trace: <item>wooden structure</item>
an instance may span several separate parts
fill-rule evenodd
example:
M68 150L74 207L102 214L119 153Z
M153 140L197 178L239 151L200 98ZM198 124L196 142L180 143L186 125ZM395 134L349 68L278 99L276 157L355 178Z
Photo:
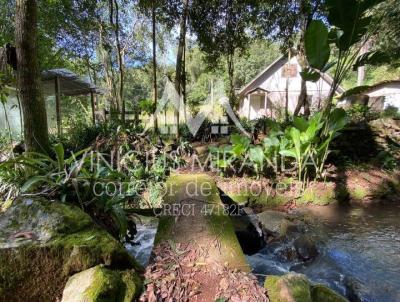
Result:
M47 70L42 73L42 82L44 94L48 96L51 95L55 95L56 105L56 109L57 131L60 136L62 132L61 123L62 112L61 114L61 96L74 96L89 95L91 104L92 118L94 125L96 122L95 110L96 112L97 95L102 93L101 89L100 89L90 82L78 77L79 76L67 69L50 69L52 70Z

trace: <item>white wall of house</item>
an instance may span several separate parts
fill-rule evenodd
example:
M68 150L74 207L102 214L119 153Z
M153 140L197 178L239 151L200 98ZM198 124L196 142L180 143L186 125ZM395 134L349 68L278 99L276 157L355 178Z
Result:
M400 83L393 83L389 84L384 86L385 87L380 87L369 92L367 94L370 98L370 100L376 98L383 97L384 99L384 108L386 108L389 106L393 106L399 109L400 111Z
M271 68L256 81L255 86L250 88L252 90L259 88L266 91L267 95L267 110L264 109L265 99L265 95L259 96L260 92L256 90L255 95L248 94L242 99L239 109L239 116L254 119L266 115L275 117L277 112L278 111L284 109L286 101L286 86L288 81L289 102L288 107L290 113L294 112L301 89L301 75L300 77L301 68L295 56L287 63L295 65L297 69L296 76L288 79L284 77L282 72L285 67L285 64L277 64ZM307 94L312 100L312 106L316 108L319 102L328 96L330 89L330 84L321 78L317 83L307 82ZM262 105L260 105L260 99L262 99Z
M357 103L361 100L363 100L363 96L367 96L368 106L374 110L380 111L390 106L397 107L400 111L400 81L390 81L386 82L383 82L376 84L370 88L359 95L352 95L347 97L338 104L339 106L346 107L350 107L352 104Z

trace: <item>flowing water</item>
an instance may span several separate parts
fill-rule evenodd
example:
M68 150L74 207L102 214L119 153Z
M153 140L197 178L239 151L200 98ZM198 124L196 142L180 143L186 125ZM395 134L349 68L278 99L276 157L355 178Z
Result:
M323 243L318 246L320 254L315 260L305 265L292 262L285 262L275 255L269 248L265 248L256 254L247 257L256 274L262 275L275 274L283 274L289 271L294 271L307 275L312 281L325 284L348 297L350 301L381 302L400 302L400 206L380 206L367 208L355 207L314 207L306 209L322 223Z
M137 215L135 220L137 232L134 240L134 244L126 244L125 246L129 253L141 264L145 267L148 263L150 258L158 225L158 219L156 218L141 216Z
M308 276L313 282L326 284L343 295L347 296L350 301L377 302L400 302L400 206L381 206L368 208L354 207L311 207L306 210L323 223L317 227L324 234L322 242L318 246L320 255L310 263L304 264L293 262L285 262L281 259L267 247L255 254L247 257L255 273L261 277L270 274L284 274L290 271L302 273ZM136 221L138 232L135 238L136 244L126 246L132 255L144 266L148 264L157 228L158 220L154 218L142 218Z

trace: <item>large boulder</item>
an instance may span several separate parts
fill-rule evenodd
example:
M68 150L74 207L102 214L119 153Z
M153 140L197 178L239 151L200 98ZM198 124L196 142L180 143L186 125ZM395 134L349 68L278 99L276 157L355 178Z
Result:
M53 301L60 296L69 276L100 264L104 264L112 268L141 270L140 266L126 251L122 245L107 232L96 225L89 216L80 209L72 205L59 202L52 202L43 198L24 197L16 200L11 205L4 213L0 214L0 295L7 301Z
M64 290L61 302L101 302L105 301L126 302L132 302L140 293L140 289L142 285L140 280L135 273L129 270L123 271L113 271L100 265L76 274L69 278Z
M320 284L314 285L309 281L305 275L294 273L290 273L282 276L267 276L264 286L267 290L270 302L347 302L349 301L332 290L325 286Z

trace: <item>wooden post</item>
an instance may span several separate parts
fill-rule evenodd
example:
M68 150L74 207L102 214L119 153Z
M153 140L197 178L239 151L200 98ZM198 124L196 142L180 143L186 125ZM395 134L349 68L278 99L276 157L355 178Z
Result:
M95 105L96 107L95 102L95 98L96 96L94 92L92 90L90 93L91 102L92 116L93 123L95 126L96 122L95 111L96 110Z
M264 108L265 116L267 116L267 92L265 92L264 103Z
M273 108L272 101L270 101L270 114L271 120L273 117Z
M265 91L264 104L264 117L268 117L267 110L268 96L267 98L268 93L266 92ZM263 131L264 129L264 134L266 134L267 130L267 126L265 122L262 124L264 124Z
M248 118L250 121L251 109L251 94L248 94Z
M61 93L59 77L56 77L55 80L55 91L56 107L56 111L57 129L58 134L60 137L62 133L61 118Z

